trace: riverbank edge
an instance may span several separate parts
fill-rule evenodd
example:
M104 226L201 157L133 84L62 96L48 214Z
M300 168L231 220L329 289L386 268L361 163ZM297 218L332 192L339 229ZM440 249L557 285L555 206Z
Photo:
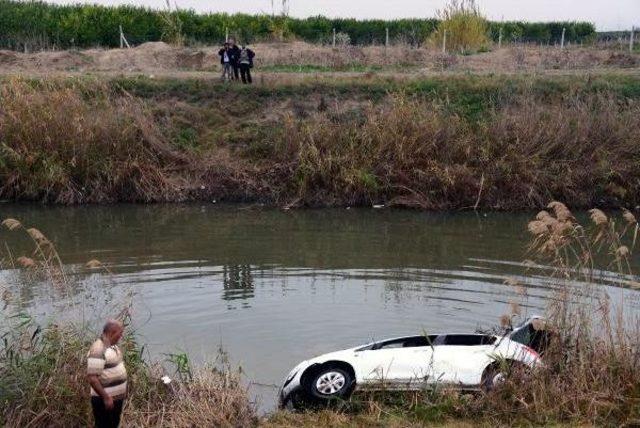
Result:
M486 131L515 115L528 113L531 105L541 105L539 129L549 125L546 114L570 112L567 122L591 120L587 113L604 96L611 104L599 106L603 113L608 107L630 115L640 98L640 76L606 73L570 76L504 75L445 76L404 79L382 78L315 78L251 87L222 84L216 80L137 77L95 77L36 79L4 78L0 82L4 97L13 97L13 123L0 124L0 135L5 129L0 160L0 198L9 202L27 201L66 205L119 203L194 202L248 203L283 208L297 208L389 206L436 211L484 210L521 211L541 208L544 200L562 199L575 209L597 206L606 208L635 207L640 200L630 165L608 165L594 186L575 189L590 170L588 150L570 161L584 171L571 183L542 184L535 197L509 198L512 185L528 175L557 175L569 171L556 165L548 171L541 171L559 149L569 152L571 147L556 147L533 155L517 145L522 136L516 133L501 135ZM413 139L413 151L442 134L448 134L417 164L408 163L393 139ZM496 167L495 157L504 153L491 139L506 139L505 151L522 151L504 162L508 171L496 179L488 168ZM612 143L620 159L630 151L618 140L634 138L631 131L614 136ZM616 113L597 133L611 135L611 126L622 127L624 118ZM89 136L75 128L69 120L97 123ZM406 135L403 121L415 115L418 126ZM362 139L359 134L364 125L379 134ZM377 145L367 152L361 147L373 138ZM125 125L135 128L125 136L119 130ZM527 165L528 159L542 156L537 164ZM112 140L113 149L103 148L104 140ZM463 141L465 148L448 143L457 139ZM435 131L424 124L440 122ZM38 141L49 140L46 152ZM584 139L596 138L586 129ZM631 163L639 154L631 152ZM30 134L24 129L40 128ZM583 103L573 111L576 102Z

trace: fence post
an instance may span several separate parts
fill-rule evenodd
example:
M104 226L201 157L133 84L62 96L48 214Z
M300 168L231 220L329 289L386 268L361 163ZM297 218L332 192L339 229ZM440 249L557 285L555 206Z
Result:
M563 28L562 32L561 43L561 49L564 49L565 41L565 36L566 28Z
M629 47L630 53L633 53L634 43L634 32L635 28L636 27L632 26L630 37L630 42Z
M388 47L389 45L389 29L390 28L386 27L386 34L385 43L385 47Z
M447 33L447 30L444 30L443 41L442 49L442 53L445 54L446 52Z
M337 29L333 28L333 32L332 43L333 48L337 47L336 46L336 30Z
M130 45L127 40L124 34L122 27L122 25L119 26L120 34L120 47L122 50L125 46L130 49Z
M499 39L498 44L499 49L501 49L502 45L503 32L502 27L500 27L499 32Z

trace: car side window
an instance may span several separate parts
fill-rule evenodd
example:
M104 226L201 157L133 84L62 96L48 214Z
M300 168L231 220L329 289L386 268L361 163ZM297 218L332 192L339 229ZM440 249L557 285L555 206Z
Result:
M390 341L382 342L373 346L371 350L389 349L408 348L423 347L430 346L430 339L426 336L416 336L414 337L410 337L392 340Z

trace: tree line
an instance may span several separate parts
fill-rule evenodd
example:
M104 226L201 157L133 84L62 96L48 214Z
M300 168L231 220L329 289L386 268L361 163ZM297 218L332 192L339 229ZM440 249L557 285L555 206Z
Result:
M333 19L320 16L301 19L282 16L215 13L201 14L191 10L164 11L135 6L55 5L40 1L0 0L0 48L21 49L26 45L35 48L56 48L117 47L120 43L119 26L131 44L137 44L149 41L173 41L176 37L176 32L180 32L180 40L192 44L216 44L224 40L228 33L245 43L268 40L297 39L315 43L332 43L334 30L351 44L361 45L372 44L384 44L388 36L390 41L407 43L416 46L423 44L438 26L438 19L362 20L350 19ZM525 22L489 22L490 38L497 42L502 32L502 41L527 42L549 44L558 43L565 27L565 42L576 43L588 42L595 39L596 33L594 24L582 22L529 23Z

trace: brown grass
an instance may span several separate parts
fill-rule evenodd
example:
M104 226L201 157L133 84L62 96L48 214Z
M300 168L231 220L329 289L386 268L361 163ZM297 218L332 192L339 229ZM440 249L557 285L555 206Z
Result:
M144 105L132 97L113 97L107 87L100 84L78 87L60 85L45 81L34 83L16 79L3 84L0 90L0 132L3 176L0 192L4 197L32 199L56 203L103 202L122 200L146 202L157 200L179 200L178 183L170 179L170 170L185 163L185 158L170 148Z
M373 103L359 98L359 93L334 96L328 104L324 94L308 94L308 87L273 87L291 93L257 102L251 94L230 91L225 99L175 103L172 95L161 94L147 103L125 91L95 82L39 81L10 80L0 88L0 130L2 161L0 165L0 197L15 200L34 200L52 203L141 202L200 200L256 201L289 206L366 205L374 203L425 209L513 209L538 208L548 199L559 198L576 207L634 205L640 203L637 162L640 157L640 108L634 100L626 100L605 91L595 94L569 93L543 98L523 86L520 93L479 100L462 92L430 99L395 91Z
M628 185L638 179L634 164L640 154L635 143L640 136L640 110L637 105L625 106L606 96L570 100L558 105L543 105L525 100L507 108L491 112L478 128L456 115L447 113L447 106L430 104L399 95L386 106L368 108L351 120L321 114L302 121L286 120L285 147L277 151L277 164L288 165L289 189L301 203L313 205L334 204L370 204L376 202L427 209L471 208L477 205L497 209L531 208L541 206L549 197L558 197L580 207L601 202L602 198L635 204L637 197Z

